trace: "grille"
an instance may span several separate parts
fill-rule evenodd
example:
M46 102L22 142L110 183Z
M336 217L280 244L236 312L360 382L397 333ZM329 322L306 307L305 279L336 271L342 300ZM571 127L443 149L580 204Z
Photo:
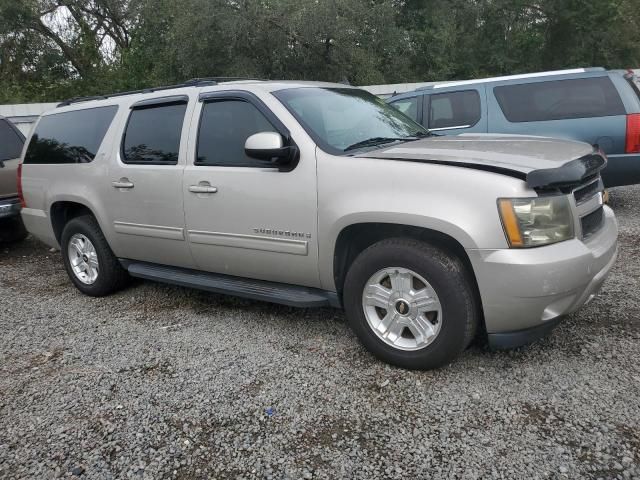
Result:
M604 210L602 206L596 210L581 218L581 222L582 228L583 238L587 238L592 235L600 229L602 225L604 218Z
M574 196L577 206L589 200L590 199L601 190L600 179L591 183L583 187L579 188L574 191Z

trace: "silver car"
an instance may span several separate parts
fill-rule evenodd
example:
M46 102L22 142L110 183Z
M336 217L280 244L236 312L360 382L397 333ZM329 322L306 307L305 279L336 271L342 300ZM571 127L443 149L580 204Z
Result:
M20 241L25 238L27 233L20 218L20 203L17 190L17 172L21 153L25 139L21 132L7 119L0 116L0 243Z
M594 298L617 258L617 225L612 211L604 204L600 170L607 164L604 155L584 143L523 136L489 135L435 136L381 100L359 89L324 83L198 80L182 85L66 102L40 118L26 150L21 178L24 204L22 215L28 230L47 244L61 249L70 280L85 294L101 297L125 286L130 276L300 307L343 306L352 329L369 350L384 361L407 368L435 368L451 361L470 344L477 332L484 332L493 347L513 347L535 340L550 330L563 317Z

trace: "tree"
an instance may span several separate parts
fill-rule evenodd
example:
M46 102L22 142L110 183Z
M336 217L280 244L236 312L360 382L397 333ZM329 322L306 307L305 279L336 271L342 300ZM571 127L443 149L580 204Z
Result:
M119 54L129 47L131 26L134 19L135 2L123 0L0 0L0 18L4 19L0 27L0 47L3 53L0 68L3 83L11 85L26 85L24 89L20 88L11 90L33 93L33 84L42 84L45 88L45 96L54 92L94 86L119 58Z
M366 84L459 79L582 66L621 68L640 65L640 10L633 0L181 0L0 0L0 102L51 100L181 82L192 77L220 76L345 81L354 84Z

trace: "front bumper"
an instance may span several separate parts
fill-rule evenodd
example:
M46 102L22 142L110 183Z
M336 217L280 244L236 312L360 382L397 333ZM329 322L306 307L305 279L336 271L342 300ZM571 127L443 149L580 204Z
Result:
M604 226L585 241L575 239L548 246L528 249L472 250L467 251L476 275L484 312L485 324L491 346L499 347L513 347L528 343L546 334L557 322L561 316L574 312L595 297L613 266L617 255L617 223L611 209L605 206Z
M20 200L16 197L5 199L0 199L0 219L10 218L19 215L21 209L21 205Z

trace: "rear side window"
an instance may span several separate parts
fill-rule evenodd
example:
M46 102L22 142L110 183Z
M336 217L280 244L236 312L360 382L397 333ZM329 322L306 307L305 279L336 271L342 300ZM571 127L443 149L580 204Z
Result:
M24 141L22 137L16 132L6 119L0 119L0 161L15 159L20 157L22 148Z
M475 125L481 119L481 107L480 96L476 90L466 90L468 91L452 92L430 95L429 121L428 126L429 129L461 128L467 128Z
M204 103L201 117L198 138L196 165L218 166L253 167L265 167L265 162L253 159L247 156L244 149L245 143L248 137L256 133L265 132L276 132L276 130L263 114L251 103L241 100L225 100Z
M413 120L418 122L418 102L422 100L422 96L415 96L417 97L407 98L403 99L392 102L390 104Z
M176 164L178 159L181 135L187 104L183 102L178 104L164 104L142 108L133 109L130 115L123 140L123 162L130 164Z
M626 115L625 108L615 87L608 77L598 77L581 79L561 80L495 87L494 93L502 111L509 122L524 122L543 121L621 115Z
M24 160L24 164L48 164L87 163L93 160L116 113L117 106L102 107L48 115L41 118L31 139Z

